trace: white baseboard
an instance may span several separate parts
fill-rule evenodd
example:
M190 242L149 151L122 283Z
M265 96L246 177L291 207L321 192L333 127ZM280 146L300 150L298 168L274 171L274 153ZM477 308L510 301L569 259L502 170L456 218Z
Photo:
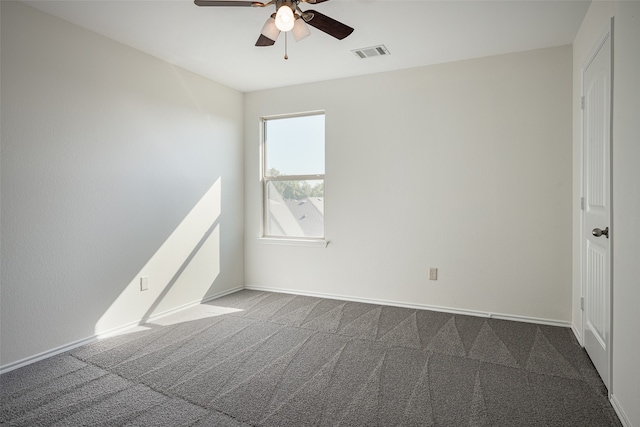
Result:
M89 337L63 345L29 357L4 365L0 367L0 374L19 368L96 341L102 339L120 334L128 330L159 319L189 308L244 289L300 295L357 302L373 304L379 304L400 307L443 312L449 313L532 323L571 328L576 335L577 330L568 322L556 320L479 311L421 304L408 303L389 300L356 297L345 295L300 291L288 289L258 286L251 285L237 287L208 296L200 300L191 302L154 315L146 319L142 319L124 324L112 329L100 332Z
M615 395L611 394L610 401L621 422L624 427L633 427L632 423L626 415Z
M86 338L66 344L8 364L0 366L0 374L2 374L54 356L94 342L98 340L106 338L120 334L145 323L151 322L189 308L238 291L245 288L240 286L205 297L200 300L194 301L165 311L154 315L146 319L141 319L121 325L115 328L100 332Z
M572 323L571 324L571 329L575 336L579 344L584 347L582 336L579 329Z
M299 295L357 302L393 306L407 308L436 311L457 314L467 315L479 317L516 321L563 327L571 327L570 322L557 320L505 314L479 311L421 304L408 303L389 300L365 298L342 295L303 291L269 287L250 285L244 289L270 292L274 292Z
M213 300L224 296L244 289L243 285L234 288L211 295L205 297L200 300L185 304L165 311L151 316L144 321L144 323L149 323L195 306L206 303Z
M0 375L5 373L51 357L90 343L97 341L98 337L95 335L51 349L5 365L0 366Z

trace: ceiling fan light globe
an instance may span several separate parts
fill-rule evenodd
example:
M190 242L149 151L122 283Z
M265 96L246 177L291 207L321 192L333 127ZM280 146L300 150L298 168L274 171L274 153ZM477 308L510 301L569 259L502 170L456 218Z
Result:
M297 42L305 38L311 34L308 26L301 17L296 19L292 30L293 36L296 42Z
M284 31L286 32L291 30L294 26L294 22L295 20L292 9L289 6L283 5L277 10L275 21L277 27L280 31Z
M278 36L280 32L276 25L276 21L273 17L269 17L265 23L261 31L262 35L274 41L277 40Z

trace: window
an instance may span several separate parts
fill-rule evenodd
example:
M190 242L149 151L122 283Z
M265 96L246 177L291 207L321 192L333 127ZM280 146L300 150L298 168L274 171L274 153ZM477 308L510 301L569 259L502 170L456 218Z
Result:
M264 204L263 237L306 239L324 239L325 123L324 113L309 113L311 114L269 118L263 118L263 190Z

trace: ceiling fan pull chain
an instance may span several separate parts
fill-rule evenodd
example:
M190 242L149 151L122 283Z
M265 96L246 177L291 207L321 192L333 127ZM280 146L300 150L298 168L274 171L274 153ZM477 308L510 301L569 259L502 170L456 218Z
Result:
M287 42L287 32L285 32L285 52L284 59L287 60L288 60L287 45L288 47Z

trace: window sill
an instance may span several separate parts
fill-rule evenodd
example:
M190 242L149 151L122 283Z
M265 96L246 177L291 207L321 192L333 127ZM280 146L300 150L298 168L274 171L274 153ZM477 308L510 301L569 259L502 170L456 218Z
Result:
M283 245L296 246L321 247L327 247L330 241L324 240L313 240L295 239L277 238L263 237L258 239L259 242L265 244Z

